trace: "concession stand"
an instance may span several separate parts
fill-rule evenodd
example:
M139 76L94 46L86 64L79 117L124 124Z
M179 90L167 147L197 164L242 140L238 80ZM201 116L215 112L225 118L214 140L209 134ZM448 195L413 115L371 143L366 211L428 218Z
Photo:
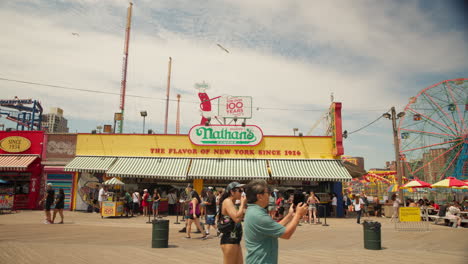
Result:
M43 143L44 133L41 131L0 131L0 179L5 183L0 185L1 203L12 210L23 209L38 209L41 196L44 189L41 160L43 148Z
M193 126L188 134L166 134L162 135L148 134L77 134L76 157L65 167L65 171L77 172L78 179L75 193L85 188L87 182L94 181L101 183L111 177L118 177L126 184L131 184L133 189L140 191L149 184L169 184L173 186L182 186L189 182L193 184L195 189L200 192L204 186L225 186L231 181L247 182L253 179L264 179L274 186L284 186L289 183L301 186L302 190L313 190L319 193L337 193L338 203L342 203L342 182L351 181L351 176L341 160L343 152L341 124L341 103L332 103L329 112L331 122L328 136L266 136L260 127L243 123L234 125L217 125L206 122ZM119 206L109 203L109 214L117 212ZM79 203L80 195L75 195L77 209L80 210ZM343 209L338 205L338 216L343 216Z

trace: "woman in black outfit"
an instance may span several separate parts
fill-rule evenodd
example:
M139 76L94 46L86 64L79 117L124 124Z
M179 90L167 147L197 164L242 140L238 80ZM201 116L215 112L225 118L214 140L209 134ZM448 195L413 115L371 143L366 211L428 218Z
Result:
M57 212L60 214L61 220L62 221L57 224L63 224L64 216L63 217L64 201L65 197L63 189L61 189L60 188L59 193L56 198L55 205L55 207L53 215L52 223L54 223L55 217L56 219Z

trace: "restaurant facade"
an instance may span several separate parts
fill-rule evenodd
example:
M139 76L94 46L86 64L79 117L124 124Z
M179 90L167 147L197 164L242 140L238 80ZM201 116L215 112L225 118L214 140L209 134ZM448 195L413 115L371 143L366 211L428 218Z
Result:
M39 202L41 198L41 191L44 190L44 183L42 175L42 167L41 163L43 148L44 131L12 131L10 132L0 131L0 178L1 182L0 187L0 203L3 210L34 209L39 208Z
M99 185L104 181L112 177L117 177L126 183L126 189L140 190L149 186L162 185L183 186L190 181L198 191L207 186L225 186L231 181L247 182L253 179L264 179L277 188L300 188L304 190L313 190L324 195L331 193L338 193L338 202L341 202L342 182L351 180L351 176L342 164L341 157L343 151L341 127L341 103L333 103L329 111L332 118L330 136L264 136L261 128L253 125L212 125L208 123L194 126L187 135L105 134L77 134L76 139L76 155L64 168L65 172L73 173L74 182L72 207L78 210L87 210L96 202ZM338 215L342 215L342 210L338 210Z

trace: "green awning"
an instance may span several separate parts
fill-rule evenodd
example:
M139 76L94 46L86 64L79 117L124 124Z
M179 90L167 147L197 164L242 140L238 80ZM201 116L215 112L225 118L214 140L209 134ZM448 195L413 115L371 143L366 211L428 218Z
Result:
M266 160L246 159L193 159L187 177L191 179L220 179L239 180L262 179L269 179L267 168Z
M350 181L352 177L346 169L340 160L269 160L270 170L271 168L272 179L281 180L291 180L314 181Z
M107 173L108 176L117 177L142 178L169 179L174 180L185 180L190 161L190 159L180 158L165 158L127 157L125 158L118 158L115 164L111 167Z
M77 156L65 166L64 170L72 172L98 172L102 173L107 171L112 165L116 161L115 157L90 156L89 156Z

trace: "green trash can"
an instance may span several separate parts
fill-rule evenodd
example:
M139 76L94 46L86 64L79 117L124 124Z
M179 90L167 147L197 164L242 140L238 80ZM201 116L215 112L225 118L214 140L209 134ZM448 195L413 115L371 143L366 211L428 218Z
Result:
M364 234L364 248L372 250L381 250L381 225L379 222L373 221L367 221L367 220L363 222Z
M169 223L169 220L153 220L152 223L152 229L153 227L152 234L152 248L168 248Z

